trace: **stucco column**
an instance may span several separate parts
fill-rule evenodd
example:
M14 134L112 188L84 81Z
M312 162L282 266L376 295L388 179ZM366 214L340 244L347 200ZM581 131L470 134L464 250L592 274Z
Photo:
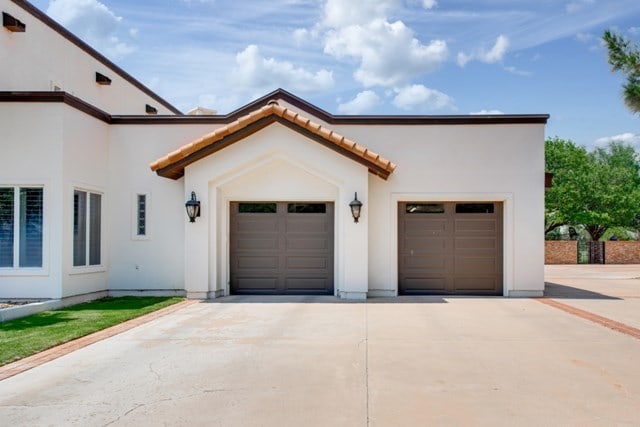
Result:
M338 260L342 274L339 280L339 297L346 299L366 299L368 290L368 173L364 171L356 182L351 182L341 189L336 213L339 217L336 222L340 224L339 249ZM359 222L355 223L350 210L349 204L354 198L356 191L359 200L363 203Z
M206 299L208 296L208 274L209 262L208 243L210 216L209 213L209 197L206 182L202 185L189 179L188 168L185 172L185 187L184 200L188 200L191 196L191 192L195 191L197 200L201 202L200 209L200 217L196 219L195 223L191 223L185 213L184 217L185 237L185 288L188 298L199 299Z

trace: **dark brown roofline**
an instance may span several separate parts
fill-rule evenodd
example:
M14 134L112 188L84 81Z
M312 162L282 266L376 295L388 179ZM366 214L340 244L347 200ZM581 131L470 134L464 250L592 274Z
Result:
M111 116L106 112L64 91L48 92L6 92L0 92L0 102L54 103L63 103L102 121L106 123L111 123Z
M204 116L134 115L111 115L76 97L65 92L0 92L0 102L62 102L68 105L110 124L118 125L201 124L216 124L225 125L266 105L275 98L281 99L310 114L330 124L337 125L477 125L500 124L545 124L549 118L549 114L517 115L461 115L419 116L334 116L281 89L279 89L227 115Z
M174 113L180 115L184 114L182 112L133 77L80 39L30 3L25 0L12 0L12 2L51 28L63 37L84 51L89 55L109 68L125 80L155 100Z
M483 115L372 115L349 116L343 115L333 115L282 89L278 89L226 115L206 116L157 116L153 117L145 116L130 116L116 115L112 116L112 124L227 124L268 104L271 100L280 99L313 116L329 124L336 125L466 125L473 124L477 125L498 124L546 124L549 118L549 114L517 114Z

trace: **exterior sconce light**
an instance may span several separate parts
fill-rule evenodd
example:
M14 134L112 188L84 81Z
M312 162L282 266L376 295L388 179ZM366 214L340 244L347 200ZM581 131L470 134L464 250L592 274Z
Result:
M349 203L349 204L353 218L355 223L359 223L360 214L361 212L362 202L357 199L357 191L355 194L355 199Z
M193 190L191 193L191 199L186 202L185 205L186 211L191 223L194 223L196 217L200 217L200 201L196 200L196 195Z

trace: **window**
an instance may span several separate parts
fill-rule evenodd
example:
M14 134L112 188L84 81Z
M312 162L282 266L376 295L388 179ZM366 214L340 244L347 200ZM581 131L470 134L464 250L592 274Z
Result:
M484 213L489 214L494 213L494 203L457 203L456 206L456 213L469 214L479 214Z
M276 203L239 203L238 212L241 213L276 213L277 209Z
M137 194L136 201L136 236L146 236L147 232L147 194Z
M0 268L38 268L43 266L43 189L27 187L0 187Z
M288 213L326 213L326 203L288 203Z
M73 266L101 265L101 209L102 195L80 190L74 190L73 233Z
M444 204L438 203L439 204L427 203L407 203L405 212L408 214L441 214L445 212Z

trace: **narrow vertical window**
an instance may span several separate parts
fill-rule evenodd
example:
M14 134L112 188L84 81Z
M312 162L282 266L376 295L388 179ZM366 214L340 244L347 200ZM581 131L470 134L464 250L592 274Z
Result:
M27 268L42 267L43 263L43 188L17 187L0 187L0 268Z
M101 204L102 195L93 193L90 196L89 235L89 265L99 265L101 262L101 213L102 209Z
M14 188L0 188L0 267L13 267L14 257L13 253L14 247Z
M101 265L101 217L102 207L101 203L102 197L100 194L92 193L80 190L74 190L73 221L73 266Z
M43 221L43 192L42 188L20 188L19 245L19 267L42 267L42 253L43 235L42 231Z
M137 194L137 205L136 228L136 232L137 236L146 236L147 208L147 198L145 194Z

